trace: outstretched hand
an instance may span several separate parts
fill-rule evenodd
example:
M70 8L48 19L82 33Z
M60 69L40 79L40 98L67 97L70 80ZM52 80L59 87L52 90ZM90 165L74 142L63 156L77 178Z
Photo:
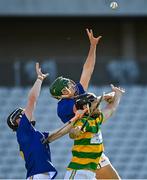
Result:
M102 36L94 37L92 29L88 30L90 29L86 29L87 34L90 41L90 44L93 45L97 45Z
M104 100L109 103L113 102L114 98L115 92L106 93L106 95L104 91L104 93Z
M125 89L119 87L115 87L112 83L110 86L111 86L113 92L114 92L121 95L124 93L125 93Z
M44 80L48 75L48 73L44 74L45 73L42 73L39 63L37 61L36 66L36 72L39 79Z

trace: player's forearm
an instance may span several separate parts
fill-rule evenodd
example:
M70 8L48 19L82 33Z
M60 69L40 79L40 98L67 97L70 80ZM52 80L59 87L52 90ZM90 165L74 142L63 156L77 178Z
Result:
M87 73L91 74L93 72L95 64L96 56L96 47L98 46L94 45L90 45L90 49L85 63L83 67L83 71L84 69L88 72Z
M69 134L69 132L73 126L73 123L69 123L65 124L62 128L60 128L57 130L56 130L49 135L48 138L48 142L52 142L56 140L57 139L58 139L63 136L67 134L68 132Z
M107 104L106 108L103 109L105 110L102 110L105 118L106 119L110 118L117 109L121 98L122 94L119 94L115 93L114 97L113 102Z
M52 142L57 139L65 135L70 132L70 131L73 127L74 123L79 119L79 115L74 116L69 122L68 122L62 127L52 133L48 136L48 142ZM80 116L82 117L82 116L84 113Z
M37 78L37 79L34 84L29 93L28 97L32 102L36 102L39 96L41 88L42 82L43 80Z
M81 83L85 90L87 90L89 83L89 82L91 78L91 76L93 72L95 64L96 54L96 45L91 45L90 48L88 55L88 56L85 63L83 67L82 74L80 79L80 83Z
M120 102L122 95L121 93L115 93L114 97L114 101L112 102L112 106L113 112L115 112Z
M48 142L51 142L61 137L70 132L70 131L73 127L73 126L79 119L83 117L84 113L88 110L86 109L81 113L79 113L77 112L74 117L61 128L60 128L52 133L48 136Z

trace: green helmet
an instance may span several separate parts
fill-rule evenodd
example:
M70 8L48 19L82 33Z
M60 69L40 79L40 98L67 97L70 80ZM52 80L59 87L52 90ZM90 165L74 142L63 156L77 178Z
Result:
M50 91L51 95L57 98L58 99L60 99L62 95L62 91L66 86L68 89L68 83L72 81L71 80L66 78L64 78L61 76L56 79L55 80L50 86Z

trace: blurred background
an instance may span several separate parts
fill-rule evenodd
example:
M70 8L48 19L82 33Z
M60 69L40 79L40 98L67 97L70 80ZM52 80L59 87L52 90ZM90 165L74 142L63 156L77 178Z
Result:
M30 88L36 78L35 69L35 62L40 62L43 70L50 73L49 77L44 83L35 114L37 121L36 128L43 131L51 131L61 126L62 123L56 114L57 101L50 97L49 90L49 85L57 76L62 75L72 79L78 81L80 77L83 65L87 56L89 48L89 41L85 29L88 28L93 30L95 36L101 35L102 37L97 47L97 53L95 69L90 84L89 91L99 95L104 91L109 93L110 89L109 84L112 83L125 88L126 92L123 98L116 114L107 122L103 126L103 134L106 154L123 179L147 179L147 98L147 49L146 51L147 37L146 33L147 27L147 0L117 0L118 9L110 9L111 0L59 0L0 0L0 179L24 179L26 175L26 171L24 167L24 162L19 155L19 148L17 144L15 134L6 126L6 119L9 113L15 108L19 106L24 107L27 99L27 95ZM66 169L71 157L72 140L68 139L68 135L51 144L52 158L53 164L58 168L58 175L56 179L63 179Z

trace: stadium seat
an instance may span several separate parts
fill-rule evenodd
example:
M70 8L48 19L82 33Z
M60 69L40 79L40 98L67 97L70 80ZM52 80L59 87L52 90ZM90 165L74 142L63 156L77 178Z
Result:
M121 102L117 112L107 121L102 125L102 131L103 135L106 154L110 159L112 163L117 170L120 175L123 179L143 179L147 178L147 158L146 154L147 150L147 145L146 141L147 133L147 112L146 108L147 96L147 87L137 86L126 86L126 92ZM0 116L1 116L0 135L1 139L0 142L0 179L24 179L26 175L25 167L24 166L24 162L19 155L18 149L18 145L16 141L15 133L8 128L6 124L6 119L9 113L15 108L19 106L24 107L26 102L27 95L29 88L0 88L0 99L1 97L0 106L1 111ZM57 104L57 100L53 99L49 94L49 91L47 87L43 87L42 91L40 95L35 113L35 119L37 120L36 129L44 131L50 131L54 130L63 125L63 124L59 119L56 113ZM57 179L63 179L67 166L70 161L71 157L71 149L73 142L69 138L67 134L66 136L50 144L51 148L53 164L56 166L59 172L58 173ZM108 92L111 90L108 86L95 87L97 86L91 86L88 91L101 95L103 91Z

